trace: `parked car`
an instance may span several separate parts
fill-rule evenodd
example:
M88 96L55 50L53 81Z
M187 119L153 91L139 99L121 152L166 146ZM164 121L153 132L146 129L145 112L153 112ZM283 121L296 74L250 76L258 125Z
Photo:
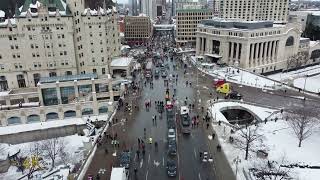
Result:
M160 72L157 68L154 73L155 78L158 78L160 76Z
M168 158L167 161L167 168L166 166L168 176L171 177L175 177L177 174L177 168L176 161L170 158Z
M168 139L174 139L175 141L176 137L176 134L174 129L169 129L168 132Z
M226 99L230 99L241 100L242 99L242 95L236 91L232 91L226 95L225 98Z
M174 139L168 139L168 154L171 155L176 155L177 151L176 140Z

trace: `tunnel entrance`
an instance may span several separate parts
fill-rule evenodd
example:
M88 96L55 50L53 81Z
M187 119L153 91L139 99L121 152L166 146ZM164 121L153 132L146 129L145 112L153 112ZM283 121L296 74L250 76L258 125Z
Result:
M243 125L252 123L254 119L254 116L249 112L245 110L241 109L225 109L227 110L222 110L221 112L226 118L228 120L230 124L236 124Z

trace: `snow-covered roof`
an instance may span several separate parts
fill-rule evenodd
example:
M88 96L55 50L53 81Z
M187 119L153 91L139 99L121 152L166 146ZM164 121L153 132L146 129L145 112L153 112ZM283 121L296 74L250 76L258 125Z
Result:
M111 66L116 67L116 66L119 67L125 67L129 66L133 59L134 58L128 57L118 57L120 58L116 58L112 60L111 65Z
M0 11L0 18L4 18L5 16L5 12L1 10Z
M12 25L16 25L16 20L13 18L9 19L7 19L3 22L0 22L0 28L2 26L6 26L10 23Z
M89 15L99 15L99 14L103 15L112 13L112 11L115 12L117 12L116 7L112 7L112 9L104 9L100 7L99 8L98 10L94 9L93 10L89 8L84 9L83 15L88 15L89 12Z
M23 17L27 16L29 14L32 16L37 16L38 14L38 12L31 12L31 9L38 9L40 6L45 5L43 6L48 6L47 4L43 4L39 1L35 1L37 2L33 4L32 1L28 0L26 0L24 4L19 9L19 14L17 14L18 16ZM64 16L68 14L69 13L67 5L63 0L54 0L53 3L55 6L55 7L57 10L47 12L50 14L48 15L54 16L59 15ZM42 2L44 2L43 0Z

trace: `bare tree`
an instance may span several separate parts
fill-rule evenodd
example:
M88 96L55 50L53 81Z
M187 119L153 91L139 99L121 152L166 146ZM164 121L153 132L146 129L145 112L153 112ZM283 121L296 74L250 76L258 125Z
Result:
M249 170L256 178L254 179L261 180L291 180L290 173L291 169L290 168L282 167L282 165L286 163L285 157L282 157L280 161L278 162L274 161L264 160L257 161L253 164L253 168L250 168Z
M239 137L236 138L235 141L236 146L241 149L245 150L245 160L247 160L249 155L249 151L254 151L255 147L254 146L254 142L257 142L258 140L262 140L263 136L258 133L259 128L258 125L249 125L251 126L246 126L246 128L241 128L243 129L238 130Z
M302 141L306 139L312 135L313 130L319 123L316 117L317 116L312 115L315 113L309 112L311 111L305 108L301 108L299 109L295 109L291 112L287 112L286 114L289 126L291 127L294 134L297 137L298 141L298 147L301 147Z
M35 142L34 142L30 144L29 149L30 155L34 156L39 157L43 154L42 145L39 141Z
M51 168L52 170L55 166L55 164L57 157L65 152L65 147L64 140L61 138L52 138L54 139L50 139L42 141L41 144L42 149L44 157L49 158L51 161Z

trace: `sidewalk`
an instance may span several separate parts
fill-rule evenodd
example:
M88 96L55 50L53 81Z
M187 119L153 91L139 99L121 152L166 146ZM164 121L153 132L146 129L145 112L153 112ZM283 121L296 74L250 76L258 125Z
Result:
M92 176L95 179L109 179L111 175L112 167L119 167L119 156L122 151L129 149L129 151L134 144L128 139L128 135L126 133L128 127L132 122L134 118L138 111L138 109L135 109L133 105L132 111L125 111L125 103L131 104L132 98L135 98L133 92L129 91L123 102L124 105L118 110L111 123L112 126L108 128L106 133L101 142L101 145L98 146L91 163L85 175L85 180L88 176ZM116 139L119 143L119 147L111 144L112 140L111 136L112 137L116 137ZM114 155L116 151L116 157Z

